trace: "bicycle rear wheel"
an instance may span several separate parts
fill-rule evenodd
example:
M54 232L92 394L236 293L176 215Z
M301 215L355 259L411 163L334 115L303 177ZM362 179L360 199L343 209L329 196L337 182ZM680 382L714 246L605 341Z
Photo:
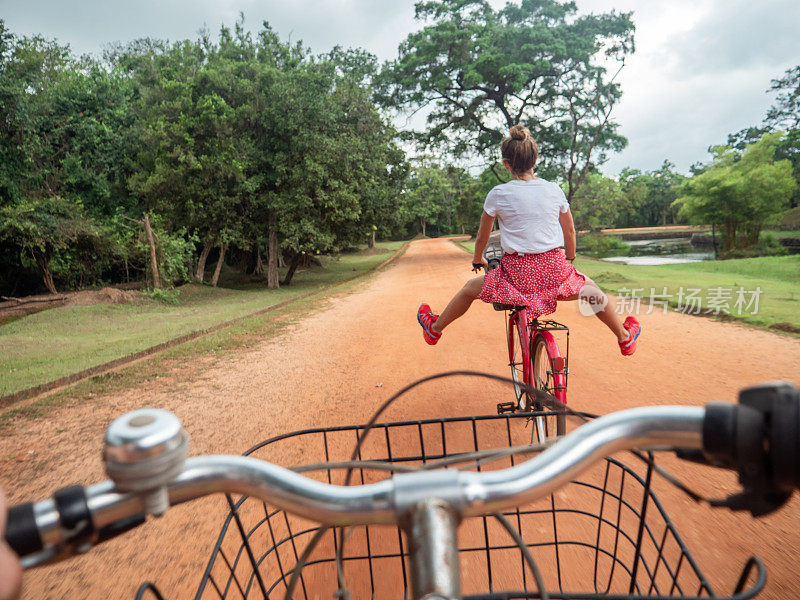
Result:
M557 372L554 367L553 358L544 335L538 334L533 341L531 354L533 358L530 377L532 386L539 390L547 393L563 402L565 384L563 373ZM556 421L556 430L551 432L552 426L548 426L548 419L541 418L536 423L539 433L539 438L548 437L554 434L560 437L566 433L566 414L557 414ZM534 399L533 405L529 410L538 411L543 411L547 409L540 401Z
M508 340L509 362L512 378L514 382L514 389L517 409L524 412L530 411L533 397L524 389L524 385L530 385L531 378L530 357L528 346L528 331L527 324L522 316L515 312L510 318L508 324Z

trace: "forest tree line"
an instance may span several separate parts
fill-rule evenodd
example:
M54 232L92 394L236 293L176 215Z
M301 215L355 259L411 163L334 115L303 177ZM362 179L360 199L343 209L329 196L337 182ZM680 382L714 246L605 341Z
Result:
M683 176L667 161L654 172L625 169L617 179L603 176L598 167L627 143L611 114L622 93L609 66L633 52L633 24L630 13L579 15L573 3L554 0L518 0L496 10L483 0L429 0L415 6L420 27L399 46L397 59L382 64L365 50L338 48L316 55L301 43L284 41L266 22L255 34L245 28L243 17L232 27L171 43L146 38L108 47L101 57L75 57L68 47L41 36L15 36L0 19L0 295L14 295L144 279L158 287L194 280L217 285L223 264L263 277L269 288L290 283L297 268L320 254L340 252L379 239L475 232L487 191L509 177L497 160L497 146L512 124L523 123L534 133L542 152L537 174L561 183L580 228L647 226L689 222L717 223L731 240L749 239L782 208L796 202L799 158L797 93L799 66L774 83L779 98L762 124L731 136L726 145L715 148L712 161ZM398 116L422 110L427 118L423 129L397 131ZM756 178L763 193L756 199L747 183Z
M68 48L40 37L15 37L0 24L0 98L3 108L0 166L0 277L5 291L33 287L19 277L38 271L50 293L60 286L71 288L143 275L149 265L148 230L152 231L164 284L203 279L207 260L215 252L218 264L211 281L215 285L224 261L265 272L269 287L278 286L278 262L287 261L286 284L303 258L343 248L398 232L397 208L407 170L404 152L397 146L397 133L376 106L367 82L378 66L373 56L359 51L338 50L314 56L301 44L286 44L267 26L253 36L238 23L233 30L223 27L215 40L208 35L171 44L144 39L107 50L102 60L72 57Z

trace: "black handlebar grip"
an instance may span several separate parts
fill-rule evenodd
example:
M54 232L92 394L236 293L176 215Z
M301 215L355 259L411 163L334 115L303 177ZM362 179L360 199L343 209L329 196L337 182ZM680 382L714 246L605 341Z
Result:
M736 425L738 407L728 403L720 403L714 402L706 405L706 413L703 424L703 450L714 460L726 466L732 466L736 456Z
M789 490L800 489L800 393L795 386L787 382L771 382L747 388L741 391L739 397L740 409L746 407L763 415L763 440L758 440L767 457L766 475L769 481L778 489ZM744 454L746 449L740 447L740 453Z
M8 513L7 525L5 539L11 549L21 557L36 553L43 549L43 543L37 526L32 503L25 503L11 508Z
M703 428L703 454L713 463L737 471L743 491L724 500L711 501L714 506L726 506L735 510L749 510L755 517L767 514L782 506L795 490L800 489L800 391L789 382L771 382L744 389L739 393L739 405L713 403L707 405Z

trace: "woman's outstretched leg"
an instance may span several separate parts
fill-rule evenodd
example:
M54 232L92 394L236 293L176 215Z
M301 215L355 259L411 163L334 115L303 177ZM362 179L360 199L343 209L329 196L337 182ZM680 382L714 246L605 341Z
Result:
M451 300L446 307L433 324L432 329L440 333L446 327L455 320L465 314L471 305L477 298L483 286L484 276L482 275L468 281Z
M423 335L426 342L432 345L437 343L443 329L466 312L479 295L483 285L484 275L469 280L451 300L440 315L433 314L427 304L422 304L418 311L418 320L423 329Z
M586 277L586 283L579 294L565 299L568 300L580 300L587 303L592 311L616 336L623 355L629 355L634 353L636 349L636 341L641 330L639 322L632 316L628 316L622 323L616 312L612 307L608 298L602 290L590 279Z

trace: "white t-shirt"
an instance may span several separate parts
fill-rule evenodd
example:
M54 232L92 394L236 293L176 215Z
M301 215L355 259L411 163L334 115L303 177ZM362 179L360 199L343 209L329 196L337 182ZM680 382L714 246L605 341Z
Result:
M569 204L562 190L557 184L538 178L529 180L513 180L496 186L488 193L484 206L484 211L491 216L497 216L501 237L501 245L504 251L510 253L531 254L545 252L564 245L563 233L559 221L559 214L569 212Z

